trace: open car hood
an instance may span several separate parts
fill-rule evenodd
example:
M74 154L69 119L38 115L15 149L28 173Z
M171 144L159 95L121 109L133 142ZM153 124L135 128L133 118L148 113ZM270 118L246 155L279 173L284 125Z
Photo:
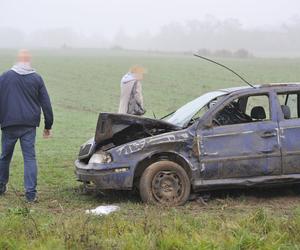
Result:
M128 142L147 137L176 130L180 130L181 128L177 126L167 122L160 120L142 117L133 115L112 113L100 113L97 124L95 136L95 142L98 148L103 146L105 151L105 146L110 147L118 146Z

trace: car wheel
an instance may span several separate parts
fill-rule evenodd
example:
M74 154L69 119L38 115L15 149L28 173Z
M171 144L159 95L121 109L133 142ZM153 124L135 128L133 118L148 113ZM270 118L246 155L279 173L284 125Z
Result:
M163 161L155 162L146 169L141 176L139 188L141 198L144 202L154 204L173 205L171 206L183 205L187 200L190 194L191 186L189 178L185 170L181 166L174 162L165 160Z

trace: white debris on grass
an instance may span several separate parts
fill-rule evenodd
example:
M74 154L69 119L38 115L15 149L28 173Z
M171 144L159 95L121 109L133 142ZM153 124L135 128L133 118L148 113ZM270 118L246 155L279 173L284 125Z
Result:
M103 215L107 215L113 212L120 210L120 207L119 206L111 205L107 205L105 206L98 206L97 208L89 210L86 210L86 214L98 215L102 216Z

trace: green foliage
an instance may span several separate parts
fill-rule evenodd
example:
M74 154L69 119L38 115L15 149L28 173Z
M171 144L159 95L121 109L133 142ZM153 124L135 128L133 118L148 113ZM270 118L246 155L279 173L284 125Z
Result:
M42 127L38 130L37 149L39 165L39 204L28 205L23 202L23 165L21 151L17 145L11 168L10 184L6 195L0 198L0 249L169 249L300 249L300 198L295 195L291 197L285 194L275 197L254 198L248 195L230 198L213 199L206 205L190 201L186 206L177 208L166 208L147 206L139 202L139 198L123 192L107 195L97 194L85 195L80 190L80 184L76 182L73 164L80 145L94 135L97 118L100 111L116 111L118 106L120 79L131 65L138 64L145 66L148 70L143 86L146 109L150 118L153 110L158 117L170 112L190 100L209 90L245 85L230 73L216 66L190 56L174 55L158 55L142 53L112 52L97 50L72 50L68 51L33 51L33 65L44 78L52 99L55 115L54 137L50 140L41 139ZM253 83L300 81L300 59L258 59L236 60L230 59L221 61L235 69ZM83 211L103 204L117 204L121 207L120 211L105 217L88 216ZM15 51L1 50L0 55L0 72L8 69L14 60Z

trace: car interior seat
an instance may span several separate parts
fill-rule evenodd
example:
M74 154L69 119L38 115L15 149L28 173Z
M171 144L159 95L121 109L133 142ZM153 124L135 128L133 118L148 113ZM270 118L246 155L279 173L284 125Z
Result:
M266 114L264 108L261 106L256 106L252 108L251 113L251 118L255 121L260 121L266 119Z
M285 105L281 105L281 107L284 117L284 119L290 119L291 117L291 111L289 106Z

